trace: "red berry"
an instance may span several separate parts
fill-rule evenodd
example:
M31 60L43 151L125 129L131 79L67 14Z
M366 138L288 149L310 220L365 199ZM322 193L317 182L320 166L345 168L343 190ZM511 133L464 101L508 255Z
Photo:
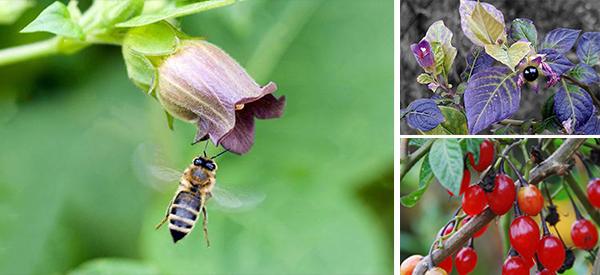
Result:
M494 180L494 188L492 192L486 193L487 200L491 210L497 215L503 215L508 212L511 208L513 204L514 200L516 196L516 190L514 182L508 175L504 174L497 174Z
M469 247L463 247L456 255L455 262L457 271L460 275L467 274L473 271L476 265L478 256L473 248Z
M599 208L600 208L600 179L596 178L591 180L590 180L587 186L587 192L588 198L590 202L594 207Z
M400 270L400 275L412 275L413 271L418 263L424 258L420 255L412 255L406 259L401 263Z
M518 203L521 210L526 214L530 216L535 216L539 214L542 209L544 205L544 199L539 189L534 185L527 185L527 186L520 188L518 194Z
M454 227L454 222L451 223L445 228L443 234L442 232L442 236L443 236L447 235L451 233Z
M452 266L453 268L452 261L452 256L448 256L448 257L438 264L437 266L443 269L449 274L452 272Z
M521 256L509 256L504 262L502 269L502 275L529 275L529 268L527 268L527 265Z
M494 157L494 147L492 142L488 140L484 140L480 145L479 161L476 165L475 162L474 157L471 153L467 153L467 157L468 157L471 165L477 172L482 172L486 169L492 164Z
M470 216L474 216L479 214L488 206L487 201L484 190L478 185L473 185L466 190L462 199L462 207L464 212Z
M547 269L551 271L557 271L562 265L565 259L566 255L565 249L561 241L558 237L551 235L547 235L542 238L539 243L537 249L537 255L539 260L543 266Z
M483 234L484 234L487 229L489 225L489 223L484 226L478 231L475 233L474 233L472 237L475 238L479 237ZM461 227L465 225L472 217L473 216L467 216L466 218L462 220L461 225Z
M459 195L462 195L468 187L469 187L471 178L470 176L470 172L468 169L464 169L460 188ZM447 191L449 195L454 196L453 192Z
M596 227L589 220L583 219L575 221L571 227L571 236L574 244L577 247L584 250L590 250L595 247L598 240L598 233Z
M527 216L519 216L513 220L510 226L509 233L510 242L514 249L521 255L525 258L529 257L533 257L534 254L540 239L540 233L539 228L537 224L531 217Z
M551 271L547 269L544 269L541 271L536 272L536 275L555 275L557 274L553 271Z

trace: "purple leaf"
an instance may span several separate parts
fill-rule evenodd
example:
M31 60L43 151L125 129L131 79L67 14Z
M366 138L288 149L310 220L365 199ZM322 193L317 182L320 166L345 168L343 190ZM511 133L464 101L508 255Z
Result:
M494 62L494 59L486 53L484 49L480 47L473 47L468 55L466 59L466 67L461 76L464 81L466 81L473 75L484 69L492 66Z
M542 49L554 49L560 53L565 53L569 51L573 47L581 31L579 30L563 28L558 28L549 32L546 36L541 46Z
M404 116L406 116L407 122L410 127L416 129L423 131L428 131L433 129L445 120L443 115L434 100L430 99L418 99L409 104L406 110L403 110Z
M573 68L568 72L568 75L579 81L588 85L591 85L600 82L600 77L596 71L590 66L584 63L579 63Z
M585 32L582 36L578 42L576 52L578 57L580 61L588 65L593 66L599 63L600 59L600 32Z
M520 88L517 84L518 75L505 66L494 66L486 69L472 76L468 83L464 96L465 106L468 123L469 133L476 134L492 124L500 121L509 117L518 110L520 99Z
M586 123L592 114L594 108L592 100L589 94L581 88L577 86L569 84L563 81L554 97L554 110L557 117L563 124L568 123L576 129Z
M599 135L600 133L600 118L597 113L595 107L594 107L593 111L593 115L591 116L590 117L586 123L576 129L576 134L587 135Z
M567 58L556 50L552 49L544 49L537 52L540 54L545 54L545 61L557 75L561 75L565 73L574 67L574 64Z

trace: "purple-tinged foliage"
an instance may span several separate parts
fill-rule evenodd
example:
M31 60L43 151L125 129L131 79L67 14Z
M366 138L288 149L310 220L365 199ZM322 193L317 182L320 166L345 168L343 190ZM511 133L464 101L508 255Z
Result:
M600 77L596 71L590 66L584 63L579 63L573 68L568 72L568 75L577 80L587 85L591 85L593 84L600 83Z
M434 55L433 55L430 43L426 40L422 40L422 41L416 44L412 44L410 47L414 55L416 60L421 67L425 69L426 68L431 68L434 64Z
M593 115L591 116L590 117L586 123L576 129L575 132L576 134L585 135L599 135L600 133L600 118L597 113L595 106L593 110Z
M586 123L592 114L594 108L592 100L589 94L581 88L575 85L567 84L563 81L554 97L554 110L557 117L564 127L566 121L576 129L577 129Z
M492 66L495 60L490 56L486 53L484 49L480 47L473 47L469 53L466 58L466 65L465 70L461 73L461 77L463 81L467 81L471 76L479 72L484 69Z
M577 39L581 30L570 29L564 28L558 28L549 32L546 36L543 42L540 47L542 49L554 49L560 53L565 53L571 50Z
M578 57L580 61L588 65L593 66L600 62L600 32L585 32L582 36L578 42L576 52Z
M478 2L482 5L483 9L491 15L495 20L504 25L504 17L501 11L500 11L495 7L491 4L477 1L465 0L460 0L459 12L461 20L461 27L465 36L471 40L475 45L479 46L484 47L485 45L477 36L469 26L468 22L468 18L470 18L473 13Z
M565 73L574 67L574 64L562 54L556 50L552 49L544 49L537 52L540 54L545 54L544 61L552 70L555 73L559 76Z
M536 28L532 20L524 18L518 18L513 20L511 26L509 36L513 41L517 41L521 40L530 42L535 48L537 45L537 38L538 36Z
M469 131L470 134L476 134L490 126L491 124L499 122L509 117L518 110L520 100L521 90L517 83L518 75L505 66L494 66L486 69L472 76L468 83L464 96L465 107Z
M412 128L417 129L423 131L428 131L433 129L445 120L443 115L434 100L430 99L418 99L409 104L406 110L403 110L403 116L405 116L407 120L408 125Z

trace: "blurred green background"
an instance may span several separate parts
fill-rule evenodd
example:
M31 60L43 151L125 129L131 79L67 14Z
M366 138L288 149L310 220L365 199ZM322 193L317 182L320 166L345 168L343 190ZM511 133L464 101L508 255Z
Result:
M182 170L202 149L202 145L190 146L196 126L176 121L174 131L168 130L164 114L157 101L138 90L128 81L119 47L94 46L72 56L55 56L0 68L0 251L0 274L241 274L390 274L393 266L393 1L301 1L253 0L183 18L181 27L190 34L205 37L231 54L261 83L271 80L279 85L278 95L286 95L288 104L284 117L278 120L258 121L255 146L246 156L227 154L219 159L218 185L265 193L266 199L256 207L243 212L222 211L209 201L209 229L212 246L207 248L199 228L174 246L166 227L154 231L176 189L176 183L156 189L135 175L134 152L142 144L156 144L164 150L166 163ZM52 1L40 1L12 25L0 25L0 48L46 39L46 34L18 34L21 29ZM82 8L90 5L89 1L79 1ZM209 147L213 153L221 150Z

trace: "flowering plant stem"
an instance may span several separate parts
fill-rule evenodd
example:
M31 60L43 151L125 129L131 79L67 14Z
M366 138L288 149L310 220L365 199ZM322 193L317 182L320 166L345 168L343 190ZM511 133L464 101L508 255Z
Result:
M2 66L20 62L33 59L57 54L61 52L59 46L60 48L61 41L59 37L54 37L54 38L32 43L0 50L0 66Z

